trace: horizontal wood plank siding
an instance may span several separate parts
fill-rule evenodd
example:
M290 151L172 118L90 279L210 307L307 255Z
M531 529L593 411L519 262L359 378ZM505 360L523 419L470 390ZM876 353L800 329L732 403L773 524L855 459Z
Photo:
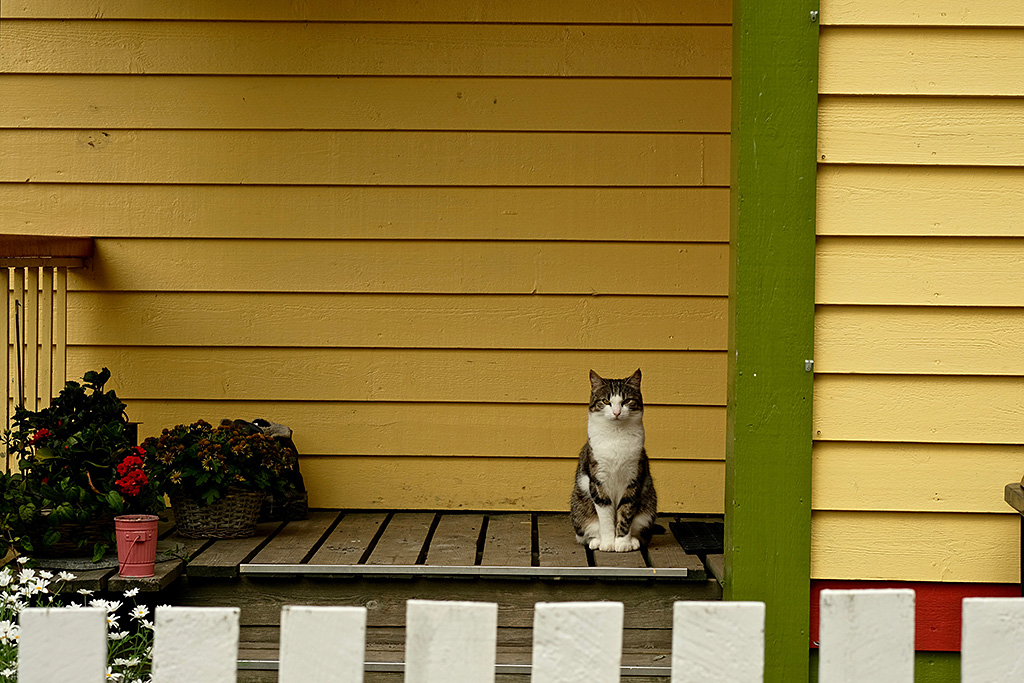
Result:
M22 20L5 23L5 49L0 58L0 70L12 73L90 73L308 75L494 76L671 77L729 77L730 59L730 27L701 25L554 25L519 23L414 23L344 22L312 23L301 21L269 22L144 21L108 19L103 21Z
M1024 250L1024 157L1020 152L1024 107L1024 17L1020 3L1001 0L884 3L873 0L829 0L822 5L816 293L813 569L815 579L873 579L902 581L1019 582L1018 516L1002 500L1003 486L1024 474L1021 408L1024 403L1024 292L1019 272Z
M416 0L393 0L384 5L372 0L352 0L342 3L331 0L307 0L300 4L284 4L272 1L224 0L214 3L203 0L151 0L145 3L122 0L20 0L6 3L0 9L1 18L92 19L100 8L109 19L179 19L186 17L198 20L223 21L380 22L521 23L704 24L730 24L732 3L727 0L707 0L697 3L667 3L662 0L639 0L628 4L610 3L595 4L589 0L563 0L555 4L545 0L521 0L516 3L481 3L476 0L454 0L441 3L423 3Z
M0 232L97 237L90 266L68 277L68 376L106 365L144 437L183 421L265 417L293 427L313 505L395 508L566 509L574 459L584 440L588 369L619 377L643 367L650 451L663 511L721 512L724 482L731 36L731 3L723 0L681 4L658 0L600 7L587 2L396 3L128 2L121 0L37 0L0 5L0 147Z

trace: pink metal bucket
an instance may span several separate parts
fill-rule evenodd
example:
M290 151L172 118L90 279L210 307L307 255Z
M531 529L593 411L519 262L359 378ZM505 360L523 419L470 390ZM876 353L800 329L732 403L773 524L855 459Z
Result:
M157 526L160 518L155 515L123 515L114 517L120 576L147 577L154 575L157 538Z

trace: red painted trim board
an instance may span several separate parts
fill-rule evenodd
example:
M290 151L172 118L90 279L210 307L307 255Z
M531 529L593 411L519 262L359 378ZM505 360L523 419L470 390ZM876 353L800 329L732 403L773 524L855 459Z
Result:
M810 623L811 643L814 648L818 638L820 591L824 589L877 589L910 588L916 592L916 619L915 647L916 651L937 651L956 652L960 651L961 629L961 601L967 597L1021 597L1021 584L1013 584L898 582L814 580L811 587Z

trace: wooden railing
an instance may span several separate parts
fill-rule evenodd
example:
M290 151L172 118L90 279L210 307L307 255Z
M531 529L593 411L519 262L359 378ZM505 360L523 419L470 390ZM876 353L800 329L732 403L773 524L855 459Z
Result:
M67 331L67 274L69 268L81 268L93 254L93 240L88 238L0 235L0 272L7 285L3 287L7 315L0 317L0 325L7 340L7 351L0 360L6 371L5 424L9 423L15 406L22 405L31 409L45 407L65 383Z
M822 591L819 682L824 683L911 683L914 679L914 592L909 590ZM673 683L761 683L764 673L765 605L752 602L677 602L674 609L670 678ZM411 601L407 602L404 680L425 683L493 682L495 676L497 604L488 603ZM534 683L610 683L619 681L622 646L623 605L615 602L574 603L537 603L534 616L532 665L524 667ZM18 679L20 683L82 682L105 680L107 613L98 607L74 610L34 608L22 612L19 642ZM240 611L236 608L157 607L155 614L154 683L233 683L236 679ZM279 681L362 681L367 613L363 607L285 607L282 612ZM1024 665L1024 598L976 598L963 601L962 683L1020 680Z

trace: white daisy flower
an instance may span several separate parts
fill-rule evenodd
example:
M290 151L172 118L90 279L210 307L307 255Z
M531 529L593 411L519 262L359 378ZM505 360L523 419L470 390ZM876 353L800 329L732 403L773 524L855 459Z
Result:
M16 675L17 671L15 668L8 667L0 671L0 676L7 678L12 678Z
M135 620L140 620L146 617L149 613L149 609L144 605L139 605L131 610L131 615Z
M62 571L57 574L59 580L64 581L72 581L76 579L76 575L70 572L66 571Z
M108 639L112 641L117 641L123 639L129 635L127 632L121 631L110 631L108 634Z
M31 560L30 559L30 558L26 556L22 556L17 558L17 562L20 564L24 564Z
M119 673L112 671L111 667L108 667L106 673L106 680L111 681L118 681L118 682L123 680L123 675Z
M49 579L53 578L53 574L50 572L46 570L40 570L39 572L39 576L45 579Z
M10 567L4 567L0 572L0 587L4 587L8 586L11 582L13 578L13 574Z
M36 574L35 570L26 568L21 570L18 577L18 583L25 584L35 579Z
M135 597L139 593L140 589L137 587L135 587L124 591L124 597L129 598Z
M120 610L123 604L121 601L107 601L105 606L107 611L110 613L114 613ZM94 600L94 606L95 602L99 602Z
M92 595L95 591L88 589L82 588L77 590L78 593L84 596L88 596Z
M96 607L102 608L108 611L110 611L108 606L109 602L104 599L98 598L93 600L91 606Z
M130 658L115 658L113 662L114 666L124 666L133 667L138 665L142 660L138 657L132 657Z
M0 623L0 643L9 644L17 640L19 629L19 627L16 623L9 620L2 620Z
M119 629L119 622L118 624L119 617L115 614L108 612L106 619L108 629Z

